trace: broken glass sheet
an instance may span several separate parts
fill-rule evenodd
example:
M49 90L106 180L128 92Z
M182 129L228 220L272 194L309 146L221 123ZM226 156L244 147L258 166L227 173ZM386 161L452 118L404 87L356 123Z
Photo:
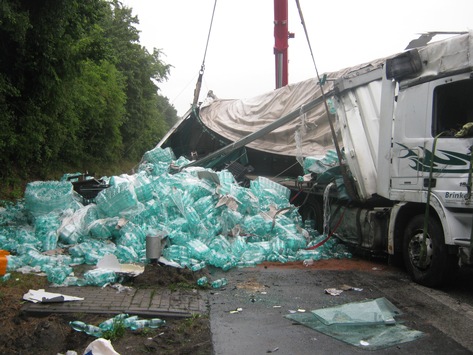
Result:
M354 346L369 350L376 350L385 348L407 342L413 341L423 336L423 332L410 329L402 324L380 321L384 318L389 319L400 313L399 310L386 299L383 298L372 301L357 303L352 303L330 308L303 313L297 313L285 315L286 318L315 330L319 332ZM371 322L369 318L376 320Z
M392 303L385 298L378 298L378 299L346 304L336 307L313 310L312 312L320 321L326 325L339 324L353 324L357 325L372 324L394 324L395 322L394 316L401 314L400 310L395 307Z

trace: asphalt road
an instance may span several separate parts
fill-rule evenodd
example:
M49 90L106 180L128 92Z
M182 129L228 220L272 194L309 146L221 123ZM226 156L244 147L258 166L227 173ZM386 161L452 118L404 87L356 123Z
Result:
M208 296L214 351L216 355L248 354L252 355L272 353L280 355L378 353L385 354L473 354L473 271L462 272L453 285L443 290L426 288L411 282L403 270L392 267L382 262L375 263L353 260L333 260L328 262L317 262L306 268L299 263L295 265L281 264L268 264L250 269L233 269L227 272L212 270L212 278L227 277L228 285L224 288L210 291ZM376 350L367 350L361 346L355 346L329 336L285 317L293 312L297 314L334 306L374 299L385 297L403 313L395 318L397 323L423 333L421 338ZM346 291L337 296L329 295L325 290L330 288L341 289L343 284L359 289Z

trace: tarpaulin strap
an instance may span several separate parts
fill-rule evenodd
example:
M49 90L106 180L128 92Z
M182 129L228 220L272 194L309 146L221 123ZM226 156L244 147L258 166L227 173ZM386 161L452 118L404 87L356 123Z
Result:
M299 14L304 30L309 47L312 59L321 91L325 109L331 132L332 138L339 162L341 174L347 191L348 196L353 200L359 200L356 192L348 175L348 170L346 166L343 162L341 151L338 143L336 134L331 117L332 115L329 109L327 104L326 95L323 88L322 81L317 68L314 57L307 30L303 16L302 11L299 1L300 0L296 0L296 4L298 9Z
M199 75L194 92L193 106L195 107L197 105L200 92L202 84L202 79L204 71L203 66L199 73Z
M276 178L280 176L284 173L298 164L300 164L297 161L296 162L287 168L276 175L273 177Z
M435 157L435 153L438 139L444 132L439 133L434 139L432 147L432 155L430 163L430 169L429 173L427 194L426 203L426 208L424 216L423 238L420 251L419 260L419 266L424 269L427 255L427 234L429 217L430 207L430 197L432 185L433 171Z
M324 220L323 231L324 235L327 234L327 237L323 240L315 245L306 249L312 250L317 248L326 243L332 236L338 228L343 218L346 209L345 208L337 224L330 233L330 221L331 217L329 213L330 208L329 203L329 194L332 187L336 186L334 182L330 182L325 189L324 194ZM338 204L335 213L337 213L342 206Z
M303 191L301 188L295 195L291 198L290 203L293 203L294 201Z
M291 206L290 206L278 210L273 217L272 225L271 230L271 231L273 230L275 226L276 220L277 215L285 211L289 211L296 208L297 207Z
M472 187L473 181L472 177L473 173L473 146L470 146L469 151L470 149L470 164L468 176L468 181L467 185L468 191L468 198L466 202L466 204L470 204L471 202ZM470 263L472 259L473 247L473 227L470 232L470 240L469 255Z
M298 206L298 208L300 208L304 206L308 199L311 194L312 190L317 186L317 184L313 184L309 190L305 193L305 197L304 200L301 205ZM291 199L290 203L293 203L294 199L303 191L302 188L301 188L297 194Z
M301 123L298 129L296 130L295 135L295 139L297 151L296 161L303 167L303 152L302 148L303 140L305 136L307 131L306 126L306 121L307 113L304 108L304 105L301 105L300 110Z
M328 234L326 238L321 241L313 246L306 248L306 250L313 250L318 248L324 244L333 236L340 225L343 219L346 208L345 208L342 213L337 223L332 231Z
M196 106L198 102L199 97L202 84L202 80L205 68L205 60L209 42L215 11L217 0L215 0L211 19L210 26L207 39L206 45L200 71L199 70L199 75L194 92L193 106Z

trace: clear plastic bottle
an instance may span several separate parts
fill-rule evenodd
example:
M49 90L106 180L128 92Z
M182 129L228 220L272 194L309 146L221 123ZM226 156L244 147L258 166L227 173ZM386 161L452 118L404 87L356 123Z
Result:
M237 266L238 262L237 259L233 259L227 262L221 267L223 271L227 271Z
M111 319L108 319L99 324L99 328L103 330L103 331L107 331L112 330L115 322L114 318L109 318Z
M103 330L112 330L114 326L117 322L124 321L124 319L128 317L128 314L122 313L123 314L118 314L117 316L110 318L99 324L99 328L100 328Z
M13 271L25 265L22 259L18 256L12 255L8 255L7 258L7 271Z
M123 320L125 321L123 321L126 328L130 328L132 323L136 321L137 319L138 321L138 316L130 316L132 317L128 317Z
M85 331L87 324L81 321L71 321L69 323L72 328L77 331Z
M192 239L188 241L187 245L191 255L198 258L199 259L203 259L210 251L210 250L207 245L198 239Z
M34 250L30 250L27 252L28 262L31 266L41 266L49 264L50 259L49 256L44 255L39 252L38 251L33 249Z
M214 280L211 284L212 288L220 288L226 285L227 285L228 282L226 278L222 278L220 279Z
M99 338L102 337L103 333L102 329L101 329L97 326L89 324L88 324L85 329L84 332L89 335Z
M192 225L196 226L199 225L200 221L200 217L192 206L186 206L185 209L185 217L189 224Z
M103 286L108 283L112 283L115 282L117 277L115 272L113 270L103 269L93 269L88 271L84 274L84 278L89 285Z
M149 320L149 322L148 327L153 328L158 328L166 324L165 320L163 320L159 318L153 318Z
M137 330L149 327L149 320L145 319L138 319L131 321L129 327L132 330Z
M208 282L208 278L204 276L202 277L197 280L197 284L200 286L205 286Z
M194 264L190 267L192 271L197 271L203 269L206 265L206 264L205 260L203 260L199 262Z
M72 268L68 266L64 265L55 266L47 265L43 265L41 268L46 274L49 282L60 285L64 282L67 276L73 272Z
M286 256L278 254L277 256L277 260L282 263L284 263L288 262L288 258Z
M61 285L62 286L84 286L86 285L86 281L82 279L75 276L69 276L67 277L66 277Z
M310 266L314 264L314 260L312 259L307 259L303 260L303 265L306 267Z
M86 334L97 337L101 337L103 333L102 329L96 326L89 324L87 324L81 321L71 321L69 324L74 330L86 333Z

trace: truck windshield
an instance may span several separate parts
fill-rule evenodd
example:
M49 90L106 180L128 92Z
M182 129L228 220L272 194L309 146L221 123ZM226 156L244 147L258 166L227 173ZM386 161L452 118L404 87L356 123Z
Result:
M438 86L434 89L434 116L432 128L432 134L434 137L441 133L443 137L454 137L458 138L467 137L473 137L473 80L463 80Z

